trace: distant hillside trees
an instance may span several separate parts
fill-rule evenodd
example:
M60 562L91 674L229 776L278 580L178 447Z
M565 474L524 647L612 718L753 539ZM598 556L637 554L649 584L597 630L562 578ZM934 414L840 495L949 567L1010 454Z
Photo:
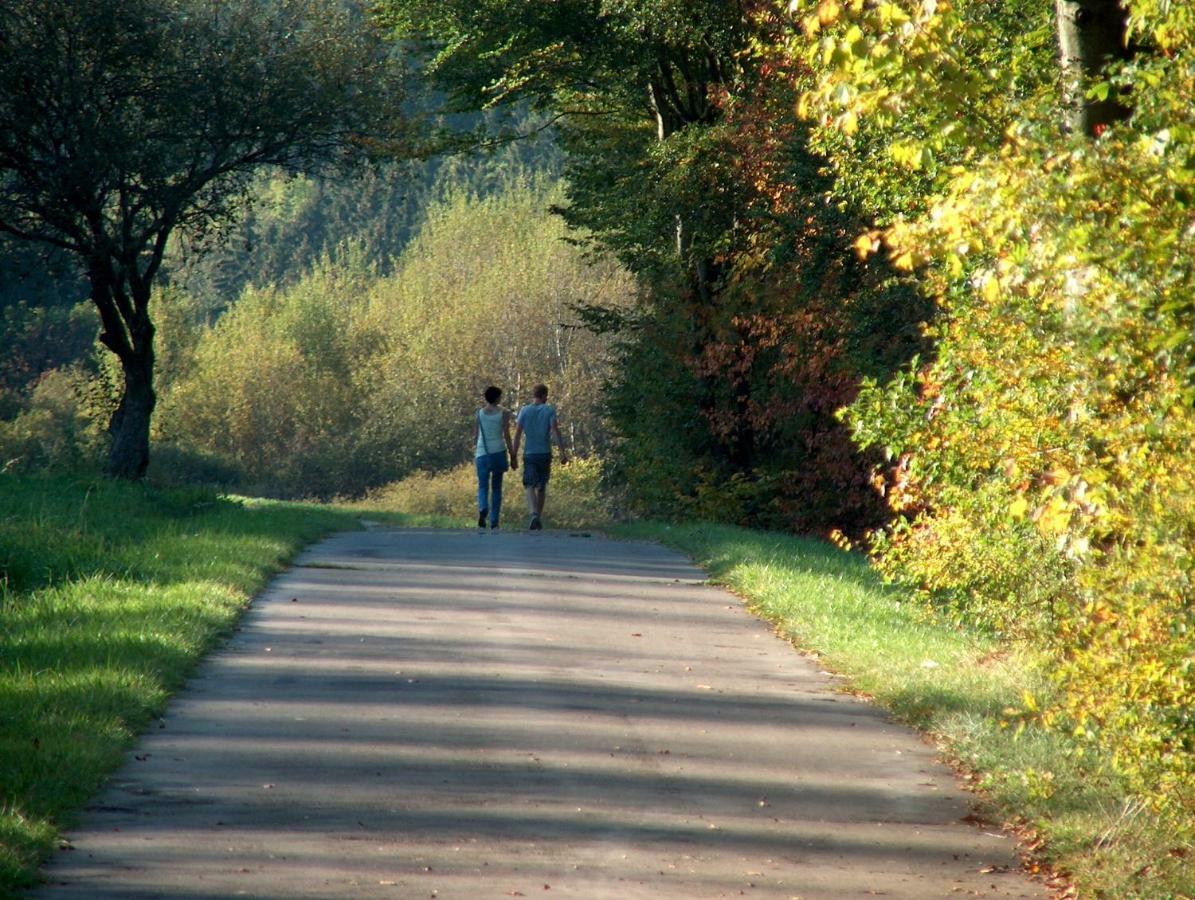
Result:
M485 385L503 386L511 408L528 399L531 386L542 380L551 386L571 446L582 455L606 449L609 440L601 410L601 385L611 374L611 342L581 327L575 308L596 304L625 310L635 293L632 278L613 262L589 260L565 239L566 227L548 208L563 198L556 182L512 177L503 191L479 198L459 188L428 208L423 226L387 276L380 276L366 249L352 244L292 285L248 290L234 306L193 340L185 326L165 334L165 346L186 362L165 393L156 431L165 449L204 460L259 492L305 496L355 495L420 470L439 470L460 464L471 452L469 422Z
M362 258L380 274L387 274L422 224L427 208L445 199L448 191L464 190L480 197L503 193L512 172L533 171L550 178L560 173L560 153L548 131L533 140L517 141L486 152L463 153L419 159L385 161L368 167L297 176L276 169L261 174L251 192L251 205L220 242L202 244L196 253L186 240L174 240L163 265L164 278L215 315L236 301L248 287L290 286L327 259L338 260L350 244L355 258ZM517 116L515 126L526 132L535 129L538 118ZM409 102L414 111L429 102L413 99Z

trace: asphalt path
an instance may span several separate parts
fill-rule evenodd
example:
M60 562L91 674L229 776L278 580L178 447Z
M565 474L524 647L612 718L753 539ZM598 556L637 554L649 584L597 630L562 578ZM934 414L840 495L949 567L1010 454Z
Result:
M967 797L924 740L855 698L678 555L661 547L578 534L376 529L336 535L310 549L257 599L230 641L206 661L68 836L73 848L57 853L36 896L50 898L492 898L933 897L1046 897L1046 891L1022 876L1011 838L974 822Z

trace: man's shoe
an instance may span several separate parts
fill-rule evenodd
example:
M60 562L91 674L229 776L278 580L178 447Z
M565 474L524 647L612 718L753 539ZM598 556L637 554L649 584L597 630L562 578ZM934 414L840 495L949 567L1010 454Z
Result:
M488 511L486 510L482 510L479 512L478 523L478 528L484 530L486 526Z
M542 524L539 515L533 515L530 522L529 526L529 530L542 530Z

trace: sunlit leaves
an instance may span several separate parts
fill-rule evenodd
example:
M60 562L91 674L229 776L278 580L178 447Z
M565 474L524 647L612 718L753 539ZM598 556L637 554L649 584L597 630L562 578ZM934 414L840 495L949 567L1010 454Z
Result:
M1067 702L1042 716L1111 751L1121 772L1159 807L1191 807L1192 747L1190 671L1195 531L1195 473L1189 448L1195 445L1195 347L1192 343L1195 232L1192 228L1192 53L1174 37L1189 33L1185 4L1131 3L1138 32L1176 50L1139 57L1089 88L1093 97L1132 97L1135 115L1091 143L1059 135L1048 89L1032 89L1036 60L1010 23L985 35L974 27L977 4L902 6L910 21L888 30L877 4L804 32L795 45L819 75L801 110L823 128L846 136L833 147L840 186L864 182L851 170L876 158L861 152L859 137L884 141L892 181L927 173L927 189L896 208L883 205L900 192L855 194L878 214L897 213L880 235L891 262L914 271L938 301L937 352L932 362L884 385L867 385L848 415L859 441L885 446L899 474L890 500L913 519L878 539L881 566L964 614L1003 629L1031 629L1053 641ZM978 79L955 77L966 44ZM878 241L869 232L854 245L860 254L876 253Z

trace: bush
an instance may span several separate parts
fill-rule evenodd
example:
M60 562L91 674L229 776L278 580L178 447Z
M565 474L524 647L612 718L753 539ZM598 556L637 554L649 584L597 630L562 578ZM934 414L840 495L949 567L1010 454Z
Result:
M285 294L271 290L250 292L211 329L195 350L195 368L165 396L157 423L157 435L181 451L204 455L222 467L234 469L255 492L324 497L365 488L369 475L359 467L354 436L362 422L364 395L349 375L361 334L354 326L353 306L359 307L360 287L349 272L323 270Z
M51 468L67 471L98 469L106 444L102 422L106 422L102 414L96 415L88 398L95 386L80 368L50 370L44 374L33 388L28 399L19 404L15 417L0 421L0 472L28 472Z

